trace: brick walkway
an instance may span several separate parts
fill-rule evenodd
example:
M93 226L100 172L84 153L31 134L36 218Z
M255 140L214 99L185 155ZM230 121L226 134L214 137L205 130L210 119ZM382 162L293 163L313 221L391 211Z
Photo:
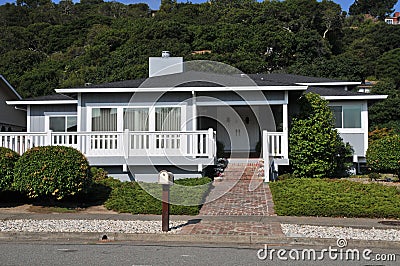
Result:
M260 235L265 236L284 236L284 235L281 229L280 223L276 222L265 224L258 222L244 222L222 221L202 221L197 224L190 224L182 228L181 234L186 234L191 235L191 234L214 235L249 235L256 236Z
M244 165L238 164L236 165L230 166L226 169L223 181L218 182L214 182L214 186L201 210L199 215L206 216L218 216L222 215L227 216L270 216L275 215L271 193L268 184L264 184L262 179L258 177L256 172L257 168L255 165L248 165L243 172Z
M208 196L200 212L199 216L275 216L273 205L272 196L268 185L263 183L262 179L257 176L257 164L246 165L240 164L230 164L225 171L225 175L223 181L214 181L214 187ZM181 231L182 234L230 235L251 235L274 236L283 236L280 223L276 222L266 224L264 223L251 221L247 222L240 221L214 221L204 220L199 223L187 225Z

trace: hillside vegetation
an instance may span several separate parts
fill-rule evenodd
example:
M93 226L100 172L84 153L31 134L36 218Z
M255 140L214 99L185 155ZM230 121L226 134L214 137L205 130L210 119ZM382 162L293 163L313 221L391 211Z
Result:
M384 80L377 92L390 93L390 106L398 106L400 102L398 92L400 81L400 26L384 24L382 14L376 19L365 19L364 15L347 15L340 6L330 1L304 0L269 1L259 2L251 0L215 0L202 4L180 3L173 1L163 1L159 11L153 13L146 4L125 5L117 2L104 2L100 0L83 0L75 4L70 0L62 0L58 5L48 0L17 0L16 4L7 4L0 6L0 74L6 77L23 97L39 96L53 93L56 88L81 86L85 83L99 83L148 77L148 56L160 56L162 50L170 50L174 56L182 56L187 60L212 60L227 63L247 73L283 72L357 81L368 79ZM379 116L372 126L389 124L395 127L400 115L398 108L389 116L381 113L388 109L384 106L379 107L376 115L373 109L371 115Z

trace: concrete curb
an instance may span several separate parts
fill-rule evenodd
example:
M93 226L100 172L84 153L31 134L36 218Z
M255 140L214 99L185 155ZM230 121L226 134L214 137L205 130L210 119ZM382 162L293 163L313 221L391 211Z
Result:
M165 243L180 243L203 244L212 244L219 245L224 244L247 245L255 245L261 247L264 245L273 246L292 246L302 248L309 246L319 246L325 248L331 247L336 248L337 239L298 238L290 237L251 236L239 235L194 235L172 234L138 234L85 232L83 233L64 233L58 232L54 233L42 232L0 232L0 240L5 241L62 241L66 242L81 241L91 243L108 242L131 241ZM342 249L351 248L367 248L371 249L378 248L385 248L400 249L400 241L382 241L360 240L348 240L348 245Z

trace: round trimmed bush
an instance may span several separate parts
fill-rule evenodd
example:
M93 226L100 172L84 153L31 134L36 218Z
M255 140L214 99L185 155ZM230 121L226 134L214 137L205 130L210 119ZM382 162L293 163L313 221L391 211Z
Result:
M15 163L17 162L19 158L19 154L10 149L2 147L0 147L0 191L3 190L10 189L14 179L13 172Z
M400 173L400 135L393 135L382 138L372 142L369 147L367 151L366 156L368 166L372 168L373 171L384 173L391 173L399 175Z
M82 153L74 148L61 146L45 146L41 147L36 147L29 150L22 155L15 165L14 172L14 188L22 192L26 192L29 198L35 198L41 196L53 197L59 199L61 199L67 196L71 196L79 192L86 190L91 183L88 161Z

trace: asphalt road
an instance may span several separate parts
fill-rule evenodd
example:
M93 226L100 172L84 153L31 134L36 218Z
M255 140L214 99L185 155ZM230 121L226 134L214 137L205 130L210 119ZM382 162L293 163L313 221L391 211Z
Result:
M254 247L230 247L199 245L177 244L159 245L161 244L131 243L77 244L45 243L39 242L21 243L9 242L0 243L0 265L97 265L193 265L312 265L322 265L326 266L333 265L399 265L399 262L387 262L367 261L362 259L362 253L364 249L360 249L360 261L350 261L340 260L339 253L336 260L330 259L328 253L325 253L324 259L319 261L307 260L297 260L291 260L289 253L291 249L297 248L300 255L303 251L298 247L271 247L277 250L283 248L286 250L285 254L281 253L281 257L289 259L287 261L279 260L277 256L277 251L273 255L272 261L268 258L264 260L259 260L258 255L265 256L264 250L258 252L262 246ZM400 250L383 249L377 250L373 249L373 253L366 256L372 259L376 258L376 253L385 254L396 254L397 261L400 261ZM319 247L316 253L317 258L321 257L321 249L324 247ZM296 252L292 251L291 255L295 256ZM268 252L271 252L270 247Z

